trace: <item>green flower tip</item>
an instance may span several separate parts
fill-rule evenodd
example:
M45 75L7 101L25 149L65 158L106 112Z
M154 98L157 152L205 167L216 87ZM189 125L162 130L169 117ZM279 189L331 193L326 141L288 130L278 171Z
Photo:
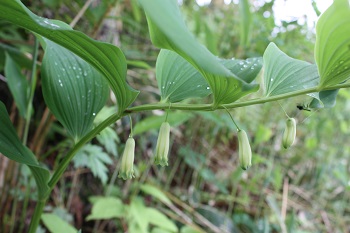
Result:
M168 166L168 160L169 146L170 130L170 126L168 122L163 122L161 126L159 136L157 142L155 156L154 162L156 165L167 166Z
M118 177L123 179L126 180L135 177L134 174L133 165L134 161L135 141L132 137L129 137L126 143L122 158L120 171Z
M238 130L239 151L239 158L240 166L243 170L247 170L251 165L252 152L251 149L247 134L246 133L244 130Z
M294 118L288 118L286 121L286 127L283 135L282 144L285 149L287 149L291 146L292 146L295 140L296 134L296 122Z

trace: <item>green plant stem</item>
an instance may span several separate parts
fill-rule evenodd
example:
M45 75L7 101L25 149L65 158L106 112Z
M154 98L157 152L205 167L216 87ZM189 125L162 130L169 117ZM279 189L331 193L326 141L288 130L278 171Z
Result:
M276 101L293 97L322 91L339 89L344 88L350 88L350 83L343 83L345 84L340 84L332 86L320 88L318 87L314 87L297 91L292 92L273 96L258 98L240 102L235 102L233 103L220 105L216 107L211 104L188 104L174 103L171 105L171 109L174 110L200 111L214 111L218 109L223 109L225 108L230 109L259 104L264 104L264 103ZM130 108L124 111L123 115L125 115L137 112L163 109L164 110L169 107L169 103L157 103L155 104L147 104Z
M41 216L46 203L46 200L39 200L36 204L36 206L31 221L28 232L31 233L35 233L40 221Z
M231 114L228 109L224 106L223 106L225 110L226 110L230 117L232 121L236 127L239 132L240 130L240 129L234 120Z
M32 67L31 80L31 84L29 92L29 96L27 105L27 109L25 118L26 122L25 123L25 127L22 141L25 146L27 142L29 129L31 116L32 110L32 104L37 81L36 69L37 63L39 43L36 37L34 37L34 43L33 60Z

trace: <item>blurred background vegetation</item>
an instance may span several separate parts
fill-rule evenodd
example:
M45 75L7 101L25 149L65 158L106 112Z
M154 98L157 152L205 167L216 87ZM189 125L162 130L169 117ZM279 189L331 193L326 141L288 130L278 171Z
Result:
M163 121L165 116L162 111L146 112L133 115L136 146L135 162L136 178L127 182L116 178L120 162L119 156L122 152L130 130L129 120L123 119L103 132L80 152L55 189L45 210L64 221L61 226L67 223L84 232L125 232L138 233L145 229L151 232L187 232L350 232L350 168L349 161L350 147L348 143L350 135L350 95L348 90L340 90L335 108L316 111L301 111L295 106L307 104L311 97L304 96L283 101L235 109L230 112L239 125L249 133L253 154L253 166L247 171L241 171L238 161L236 129L226 112L170 112L169 119L172 126L171 147L169 167L161 168L152 164L152 156L157 138L159 122ZM136 0L98 0L92 1L43 0L39 1L22 1L36 14L74 24L74 28L96 39L114 44L121 48L129 61L128 81L132 87L142 91L134 105L156 102L160 99L156 81L154 67L159 50L152 45L149 37L146 19ZM241 25L244 14L240 11L238 1L227 4L220 0L216 0L202 7L192 0L182 0L181 8L188 27L211 52L222 58L244 58L261 56L270 41L275 42L280 49L292 57L313 62L314 32L306 24L300 25L297 20L276 25L272 8L275 1L249 1L252 13L249 44L241 43ZM35 186L28 169L0 156L0 232L26 232L35 203ZM72 144L66 133L45 106L39 80L33 104L34 110L28 145L46 166L53 170L64 153ZM5 73L5 52L17 57L16 61L26 75L30 74L33 35L4 21L0 21L0 98L6 105L19 135L23 133L23 123L6 82ZM281 147L281 138L286 117L281 107L292 117L297 119L297 137L295 145L287 151ZM60 225L52 215L45 214L39 232L46 232L45 228L58 232L54 225ZM103 119L114 111L112 97L95 121ZM84 5L89 6L84 13Z

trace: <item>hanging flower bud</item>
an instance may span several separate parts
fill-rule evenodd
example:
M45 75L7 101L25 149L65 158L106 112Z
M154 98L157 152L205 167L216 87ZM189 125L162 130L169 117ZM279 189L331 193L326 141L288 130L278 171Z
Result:
M240 165L243 170L247 170L251 165L251 161L252 155L250 144L246 133L244 130L238 130L239 151L239 157Z
M135 140L131 137L129 137L126 143L122 158L120 171L118 176L119 178L123 178L124 180L133 178L134 176L134 172L133 168L134 158L135 144Z
M294 142L296 135L296 122L294 118L288 118L286 122L286 127L283 136L282 143L284 148L286 149L290 147Z
M168 166L168 158L169 146L170 130L170 126L168 122L163 122L161 126L157 142L155 155L155 159L154 161L156 165L167 166Z

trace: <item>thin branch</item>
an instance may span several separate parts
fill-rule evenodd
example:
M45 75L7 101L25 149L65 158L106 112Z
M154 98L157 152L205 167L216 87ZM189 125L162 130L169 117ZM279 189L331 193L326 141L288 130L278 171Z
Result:
M84 14L85 12L92 3L95 0L88 0L81 9L75 17L70 24L70 25L73 29L76 24Z

